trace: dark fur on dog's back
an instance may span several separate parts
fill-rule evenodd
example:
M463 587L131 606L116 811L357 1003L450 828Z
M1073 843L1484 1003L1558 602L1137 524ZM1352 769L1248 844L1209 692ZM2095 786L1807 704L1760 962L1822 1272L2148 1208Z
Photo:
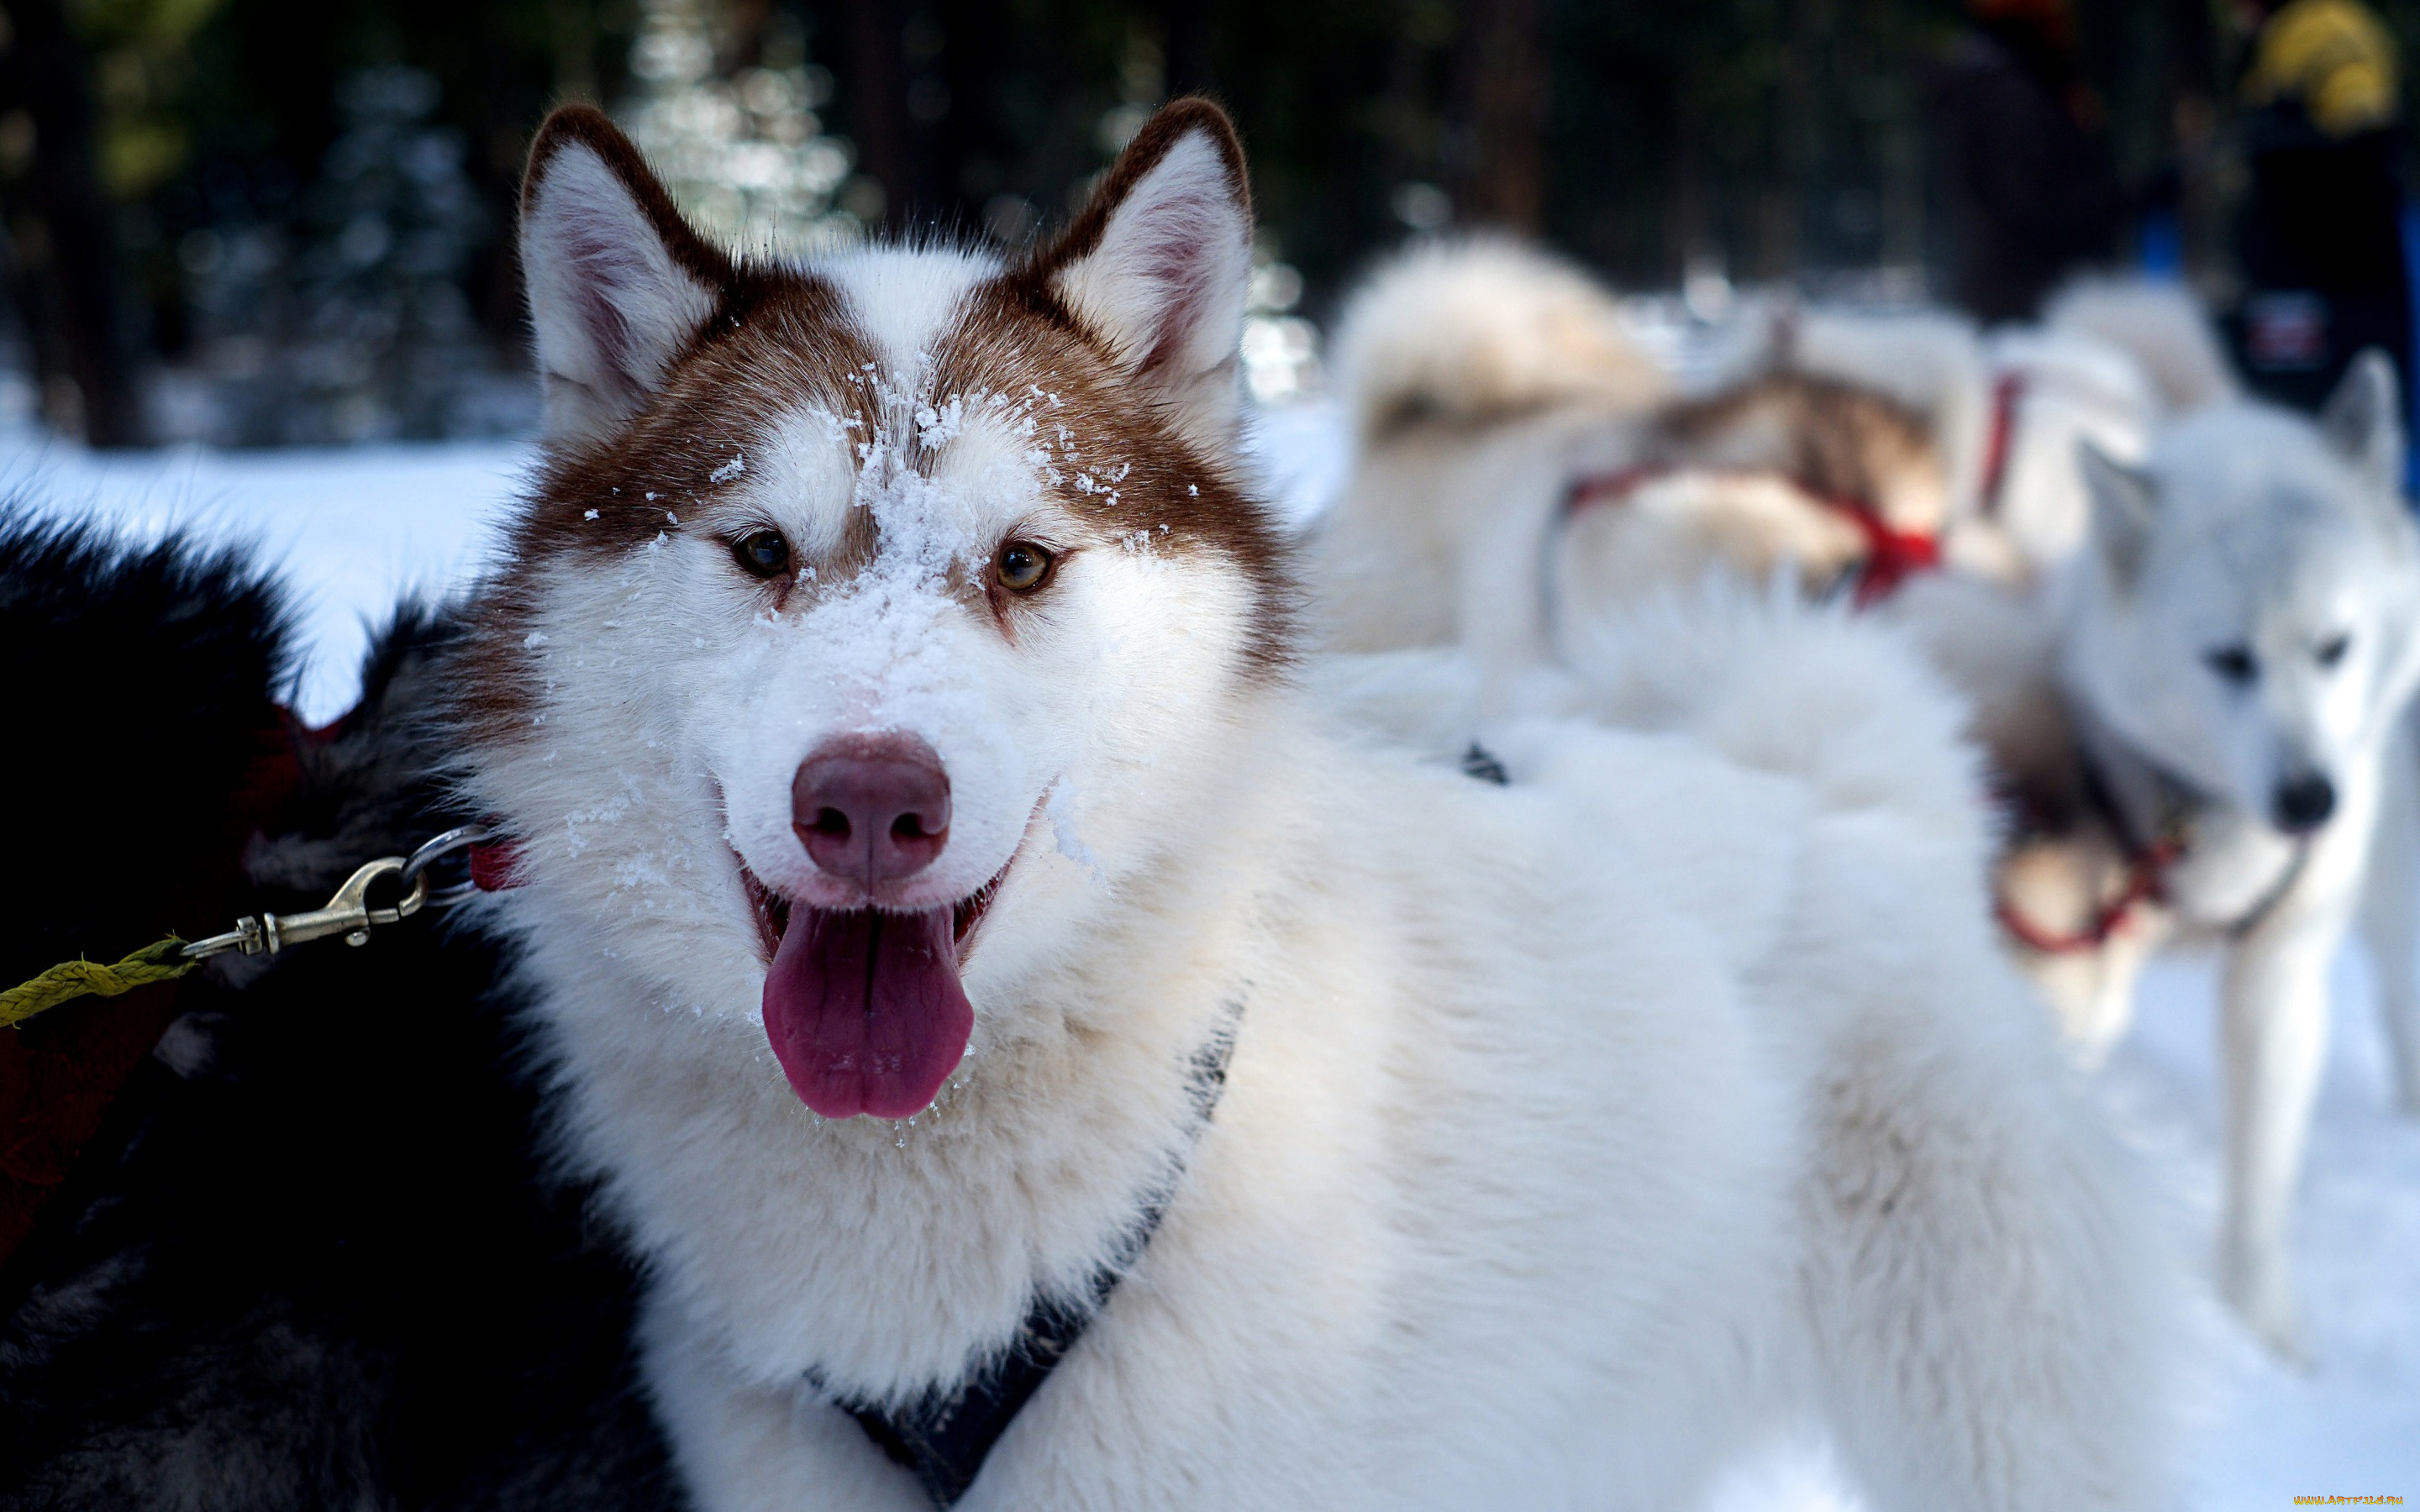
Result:
M660 1508L679 1501L628 1356L632 1277L613 1235L588 1223L584 1192L549 1180L495 950L473 933L427 918L382 929L359 950L332 940L186 979L162 1051L131 1078L100 1135L0 1284L0 1506ZM360 860L398 852L445 823L419 719L454 632L443 618L408 612L373 656L365 705L329 738L294 741L289 782L231 887L230 909L316 907ZM244 720L178 727L136 701L115 721L69 722L45 750L45 768L119 772L116 812L85 819L107 844L156 853L154 870L119 854L86 883L27 902L54 932L88 919L114 933L93 954L128 948L110 911L190 862L154 805L178 763L201 772L181 791L195 814L241 812L260 761ZM273 600L231 560L178 556L199 597L131 587L122 640L49 634L41 616L71 623L131 559L78 541L82 575L58 588L0 580L0 603L51 606L7 627L0 664L18 666L23 646L47 643L57 687L120 681L175 641L183 603L219 637L265 649L246 687L264 699L278 640ZM54 1011L61 1024L104 1020L132 999L85 1000ZM179 924L189 932L227 927L233 913Z
M0 509L0 729L8 732L7 865L0 872L0 987L80 956L109 962L176 929L189 933L224 928L249 825L243 813L255 767L285 747L273 688L283 674L281 600L272 584L236 556L194 550L174 541L147 548L116 547L101 534L14 519ZM173 1016L179 988L157 985L116 1000L106 1014L53 1015L0 1038L0 1258L14 1250L96 1128L113 1093Z
M174 540L146 548L120 548L95 532L39 525L0 516L0 725L8 729L8 849L18 862L0 872L0 905L10 924L0 939L0 975L10 983L79 952L111 958L177 921L166 911L211 883L202 872L235 861L234 811L247 769L281 723L272 690L283 672L283 607L273 584L233 554L204 553Z

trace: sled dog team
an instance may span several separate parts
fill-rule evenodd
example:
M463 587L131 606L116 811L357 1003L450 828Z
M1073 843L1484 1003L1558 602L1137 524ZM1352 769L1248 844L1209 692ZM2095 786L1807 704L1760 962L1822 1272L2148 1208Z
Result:
M1716 568L1759 583L1784 568L1810 594L1844 597L1909 634L1964 699L2001 819L1990 909L2084 1065L2096 1065L2126 1027L2144 959L2180 933L2221 946L2227 1134L2218 1281L2243 1319L2284 1353L2300 1346L2282 1236L2325 1046L2327 970L2356 916L2370 937L2403 1104L2420 1112L2419 806L2403 714L2420 672L2420 543L2400 493L2405 446L2397 382L2382 354L2364 354L2316 424L2240 396L2202 317L2180 293L2085 285L2056 301L2042 327L1983 338L1943 317L1781 312L1745 375L1708 394L1676 397L1621 339L1616 307L1570 270L1508 245L1417 250L1381 272L1349 312L1340 346L1364 461L1316 543L1334 640L1356 649L1453 641L1472 649L1505 700L1533 699L1542 675L1587 674L1591 620L1692 588ZM1412 606L1385 590L1388 579L1421 582Z
M474 905L517 948L570 1161L595 1180L646 1265L643 1376L689 1492L703 1509L1687 1506L1731 1458L1780 1432L1821 1432L1875 1508L2139 1509L2162 1505L2181 1270L2059 1041L2106 1043L2140 955L2179 928L2229 940L2229 1295L2275 1340L2293 1336L2277 1235L2315 1073L2324 963L2355 909L2375 816L2409 797L2388 750L2417 666L2393 380L2365 364L2318 428L2236 402L2174 419L2089 331L2033 357L1807 316L1734 392L1675 396L1583 280L1500 247L1423 253L1373 286L1347 339L1363 456L1347 501L1299 554L1255 501L1241 456L1237 349L1253 230L1242 153L1223 115L1190 100L1155 116L1064 230L1022 255L883 245L788 264L737 258L700 237L603 116L566 108L540 131L524 189L521 249L547 402L547 455L458 669L456 781L516 838L518 887ZM1871 350L1900 381L1922 363L1937 413L1843 367ZM2024 361L2040 370L2029 418L1990 414ZM2028 805L2013 829L1985 805L1987 782Z

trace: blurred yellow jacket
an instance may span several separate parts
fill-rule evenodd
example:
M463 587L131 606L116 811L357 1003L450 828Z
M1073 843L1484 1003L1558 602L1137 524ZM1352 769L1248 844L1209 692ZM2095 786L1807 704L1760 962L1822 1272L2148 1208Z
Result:
M2398 116L2397 61L2395 44L2379 19L2357 0L2292 0L2268 19L2256 39L2253 61L2242 81L2243 101L2255 107L2299 100L2313 124L2329 136L2340 138L2392 124Z

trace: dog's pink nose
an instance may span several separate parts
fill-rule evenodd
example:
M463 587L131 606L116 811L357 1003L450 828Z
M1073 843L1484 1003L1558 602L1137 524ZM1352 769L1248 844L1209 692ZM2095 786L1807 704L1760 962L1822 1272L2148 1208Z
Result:
M793 781L793 826L814 863L825 872L868 886L909 877L934 862L946 844L951 811L949 778L934 751L912 736L890 733L833 739L811 753L799 768Z

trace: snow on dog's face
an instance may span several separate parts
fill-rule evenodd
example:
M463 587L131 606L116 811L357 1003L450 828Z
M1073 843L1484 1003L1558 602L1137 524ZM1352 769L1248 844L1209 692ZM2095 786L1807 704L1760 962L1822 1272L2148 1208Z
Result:
M2083 632L2070 640L2067 678L2101 720L2176 776L2293 834L2313 830L2328 820L2348 765L2381 742L2420 674L2420 545L2399 493L2404 446L2393 370L2381 353L2364 353L2318 424L2259 405L2210 408L2160 435L2146 467L2137 471L2086 446L2081 457L2093 498L2093 547L2079 562Z
M661 1002L758 1014L792 1088L821 1115L906 1118L927 1105L967 1051L982 987L1047 962L1085 910L1158 855L1221 738L1218 696L1260 680L1283 654L1283 583L1273 534L1230 475L1249 223L1238 147L1215 106L1180 101L1139 135L1087 209L1055 243L1014 268L958 251L870 249L792 269L736 265L688 229L627 142L594 111L560 111L539 133L525 189L522 249L549 405L550 457L510 568L490 596L476 690L476 787L524 838L526 875L557 896Z

